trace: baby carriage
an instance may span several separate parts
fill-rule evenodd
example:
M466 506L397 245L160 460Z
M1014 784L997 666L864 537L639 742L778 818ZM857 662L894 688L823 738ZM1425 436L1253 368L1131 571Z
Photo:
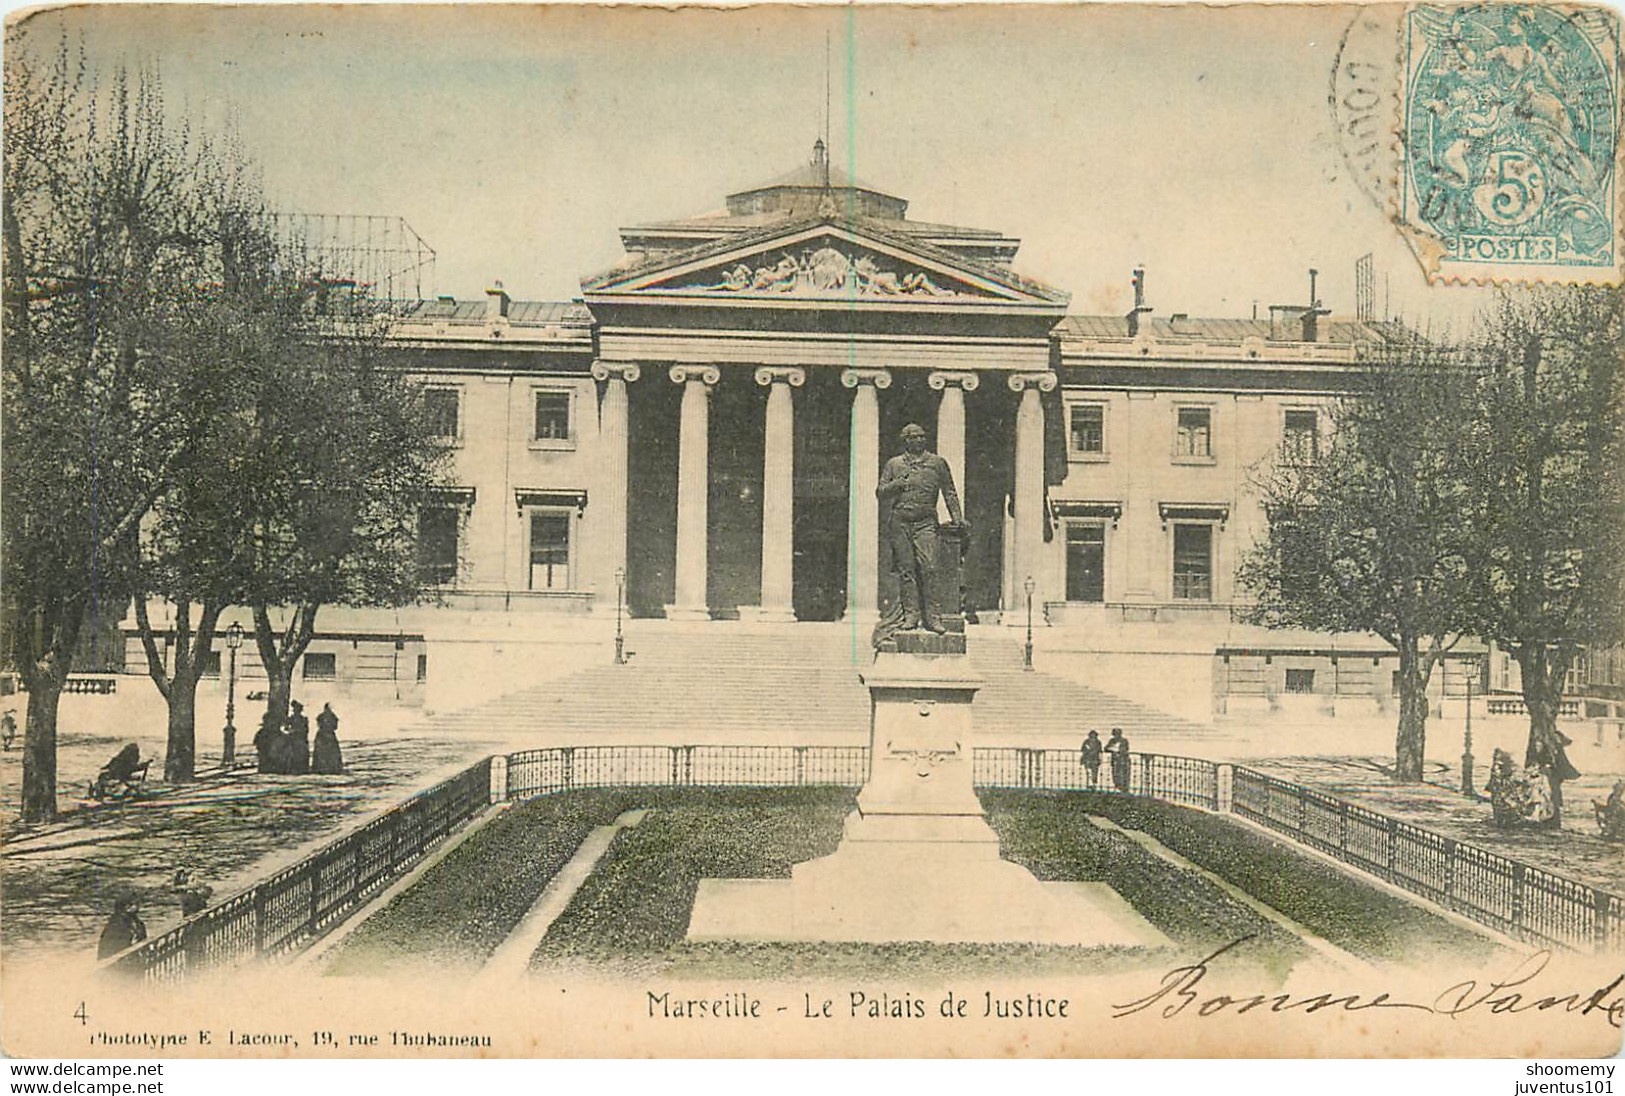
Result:
M113 801L131 798L140 794L151 761L140 759L138 746L134 743L128 743L100 771L97 777L89 786L89 797L101 801Z

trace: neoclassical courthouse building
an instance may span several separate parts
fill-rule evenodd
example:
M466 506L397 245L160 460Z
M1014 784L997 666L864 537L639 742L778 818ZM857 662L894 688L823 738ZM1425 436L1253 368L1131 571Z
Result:
M422 514L421 565L442 591L438 605L377 614L326 609L304 676L441 704L436 684L506 680L501 661L527 675L576 664L583 639L606 640L619 596L630 620L716 621L711 628L840 620L865 628L890 595L874 487L904 423L920 422L953 470L971 527L966 601L982 623L1025 626L1028 586L1046 665L1084 677L1108 675L1125 689L1193 715L1297 701L1325 708L1340 697L1388 704L1393 661L1373 637L1274 634L1237 622L1235 566L1264 520L1250 477L1272 458L1314 460L1328 424L1326 403L1385 324L1332 319L1312 300L1252 319L1195 319L1151 310L1136 272L1136 307L1125 316L1071 315L1066 292L1023 277L1012 268L1020 242L996 230L910 221L905 200L840 176L818 143L811 161L789 175L727 196L724 212L622 227L623 261L584 282L576 302L522 302L494 286L482 301L442 298L410 305L393 336L403 366L429 382L432 426L454 452L455 485Z

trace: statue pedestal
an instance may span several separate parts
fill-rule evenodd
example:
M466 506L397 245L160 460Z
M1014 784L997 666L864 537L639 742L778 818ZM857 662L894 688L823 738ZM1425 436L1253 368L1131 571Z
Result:
M972 700L981 683L971 676L963 652L963 636L898 635L905 650L883 649L862 679L872 695L871 770L835 854L794 866L790 880L702 880L688 930L688 939L813 941L1038 943L1101 946L1161 946L1168 941L1106 885L1096 883L1042 883L1020 865L1000 859L998 838L986 821L972 784Z

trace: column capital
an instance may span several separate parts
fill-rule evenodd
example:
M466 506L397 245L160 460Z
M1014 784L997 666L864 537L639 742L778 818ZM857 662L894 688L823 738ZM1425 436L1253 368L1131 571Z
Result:
M591 368L591 375L595 380L604 381L613 378L622 380L629 383L637 381L641 375L641 366L636 363L613 362L595 361Z
M720 379L720 370L714 366L679 365L670 367L668 374L671 381L678 384L683 384L688 381L693 380L699 381L709 387L718 383Z
M931 389L941 391L951 385L967 392L975 391L979 386L980 380L979 375L973 372L947 371L933 371L928 375L927 382Z
M755 370L754 377L757 384L768 388L776 382L784 382L793 387L800 387L804 385L806 377L804 369L797 367L760 367Z
M843 386L854 389L866 384L871 385L875 388L882 390L890 387L892 380L890 371L883 369L845 369L841 374L841 382Z
M1054 391L1058 384L1057 374L1052 371L1031 373L1012 373L1007 376L1007 384L1012 391L1020 393L1030 387L1043 392L1049 392Z

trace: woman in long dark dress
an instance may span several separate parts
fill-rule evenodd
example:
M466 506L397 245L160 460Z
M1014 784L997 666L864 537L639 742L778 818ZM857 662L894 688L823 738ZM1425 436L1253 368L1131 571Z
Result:
M317 731L314 741L312 760L312 771L318 774L339 774L343 772L342 752L336 734L339 719L327 703L316 718Z
M279 771L279 761L278 750L281 734L274 715L268 711L262 716L260 726L254 737L253 742L258 760L258 772L263 773L274 773Z
M286 729L287 740L282 744L286 754L284 772L292 774L304 774L310 771L309 719L304 715L302 703L293 700L290 704L291 712L287 720Z

